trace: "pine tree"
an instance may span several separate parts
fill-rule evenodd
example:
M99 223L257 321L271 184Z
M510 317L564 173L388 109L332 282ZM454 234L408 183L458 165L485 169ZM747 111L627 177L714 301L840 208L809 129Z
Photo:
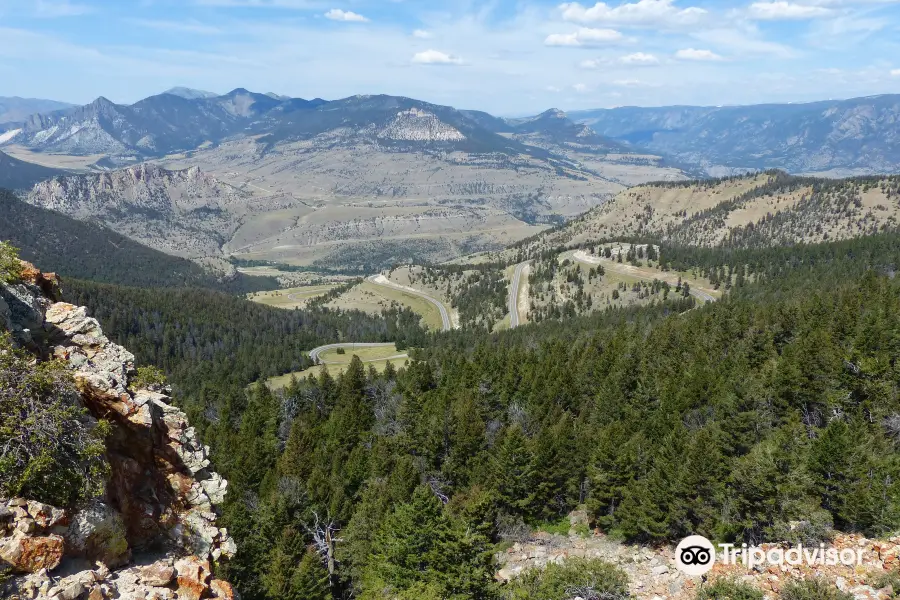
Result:
M291 576L289 593L283 596L271 596L275 598L283 597L287 600L331 600L332 596L329 585L329 575L320 557L313 548L308 548Z

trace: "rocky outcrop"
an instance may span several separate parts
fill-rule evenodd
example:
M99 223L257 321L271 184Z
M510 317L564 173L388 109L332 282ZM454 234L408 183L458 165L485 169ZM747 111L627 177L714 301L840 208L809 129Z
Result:
M69 511L23 499L0 499L0 560L18 576L8 584L10 597L67 599L82 598L233 598L231 586L214 578L214 561L234 554L236 548L227 531L217 525L218 506L224 501L228 482L211 470L207 447L203 446L185 416L164 392L132 389L131 379L135 371L133 354L111 342L85 308L59 302L59 281L27 264L22 282L0 285L0 327L12 333L14 342L33 351L41 359L57 359L67 364L73 372L82 403L93 419L109 422L111 431L105 443L110 472L104 496Z

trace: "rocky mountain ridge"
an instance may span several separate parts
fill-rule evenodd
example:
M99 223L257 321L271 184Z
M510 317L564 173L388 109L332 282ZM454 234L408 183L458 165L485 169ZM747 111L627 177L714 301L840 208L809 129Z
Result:
M333 101L309 100L254 93L240 88L220 97L184 88L175 88L165 93L144 99L132 105L118 105L102 97L87 105L59 111L32 115L19 124L6 126L0 133L0 144L18 144L36 151L82 155L107 154L115 164L163 156L250 135L264 136L272 143L310 139L332 132L342 132L349 142L370 139L384 140L394 150L405 151L430 147L478 153L543 154L541 149L500 134L516 130L516 125L483 113L464 111L403 97L362 95ZM625 151L624 145L604 140L589 130L581 133L597 145ZM563 116L569 128L583 130ZM525 133L534 134L533 122ZM399 147L389 142L404 142Z
M35 206L56 211L81 220L98 220L122 234L173 254L189 258L218 255L220 245L236 227L237 215L246 210L249 194L204 173L197 167L180 170L167 170L152 164L142 164L116 171L55 177L37 184L25 197L26 201Z
M652 150L686 163L702 166L710 175L719 176L761 169L782 169L792 173L820 173L838 176L891 173L900 169L900 95L883 95L864 98L796 104L710 107L675 106L652 108L630 107L572 112L569 116L604 136Z
M0 500L0 562L14 577L0 585L4 598L32 598L57 600L129 598L178 600L208 598L232 599L236 596L228 583L214 578L215 560L235 554L236 546L226 530L216 526L217 514L229 484L211 469L208 453L182 411L172 405L165 389L134 389L135 356L107 339L96 320L87 316L87 309L59 301L59 280L52 274L44 274L26 263L20 281L0 284L0 331L10 332L14 344L32 351L40 360L56 360L67 366L76 381L80 403L94 420L107 422L110 432L105 442L110 471L103 495L75 509L64 510L20 497Z

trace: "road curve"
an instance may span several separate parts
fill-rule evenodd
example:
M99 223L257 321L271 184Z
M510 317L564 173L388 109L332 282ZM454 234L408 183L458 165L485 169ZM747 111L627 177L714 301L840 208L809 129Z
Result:
M508 308L510 315L510 328L514 328L520 325L519 318L518 303L521 278L524 270L528 265L528 261L516 265L513 275L510 286L508 301Z
M442 321L442 327L443 331L450 331L452 327L449 312L442 302L431 296L425 293L415 289L397 284L389 280L383 275L375 275L367 278L368 281L377 285L388 287L421 297L436 306L440 313Z
M321 353L327 351L340 348L348 349L352 350L358 348L388 347L395 345L392 343L334 343L315 348L309 352L310 359L316 364L343 364L343 361L338 362L332 361L323 361L320 357ZM394 356L376 359L377 361L404 358L408 358L408 353L403 353ZM365 362L376 362L374 361L362 361Z
M606 260L593 257L581 250L574 252L573 258L577 261L586 264L594 266L602 264L606 268L619 273L631 276L640 276L657 279L661 281L665 281L672 285L677 285L676 278L660 273L651 274L649 273L642 273L635 268L628 265L623 265L611 260ZM705 302L715 302L717 299L710 294L701 290L689 286L689 294Z

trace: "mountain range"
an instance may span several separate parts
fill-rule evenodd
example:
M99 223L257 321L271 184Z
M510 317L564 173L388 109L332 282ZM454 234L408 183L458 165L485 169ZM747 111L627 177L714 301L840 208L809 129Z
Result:
M162 157L175 152L189 151L247 135L260 136L269 144L308 139L335 131L341 141L371 140L389 149L402 151L426 147L436 150L488 153L546 155L542 149L522 142L516 137L538 133L552 141L578 142L593 148L623 150L623 144L610 141L570 121L560 111L553 111L557 121L547 130L536 126L548 113L533 120L507 121L472 111L464 111L407 98L390 96L355 96L335 101L290 99L272 94L260 94L238 89L221 96L185 88L174 88L165 93L149 97L131 105L116 104L102 97L87 105L31 115L16 124L7 124L0 136L0 143L20 145L36 151L80 155L106 154L116 158L116 163Z
M676 161L701 166L711 175L725 175L743 171L776 168L799 174L820 173L833 176L888 173L900 170L900 95L881 95L871 97L800 104L775 104L748 106L705 107L677 106L654 108L628 107L570 112L569 116L576 121L588 125L599 134L618 141L646 148Z
M258 136L270 145L331 134L330 143L351 144L367 139L390 151L434 150L546 157L546 152L567 157L571 152L600 154L653 155L694 175L718 176L775 168L798 174L816 173L834 176L887 173L900 169L900 94L813 103L714 107L674 106L654 108L631 107L563 112L555 108L530 118L504 119L477 110L461 110L408 98L383 95L360 95L338 100L290 98L272 93L256 93L240 88L223 95L178 86L130 105L116 104L102 97L87 105L74 108L61 103L0 98L0 124L0 138L0 145L16 144L36 151L83 155L106 154L116 166L211 146L241 137Z
M26 98L14 97L0 97L0 124L23 121L32 114L39 113L43 113L61 110L74 106L67 103L50 100Z

